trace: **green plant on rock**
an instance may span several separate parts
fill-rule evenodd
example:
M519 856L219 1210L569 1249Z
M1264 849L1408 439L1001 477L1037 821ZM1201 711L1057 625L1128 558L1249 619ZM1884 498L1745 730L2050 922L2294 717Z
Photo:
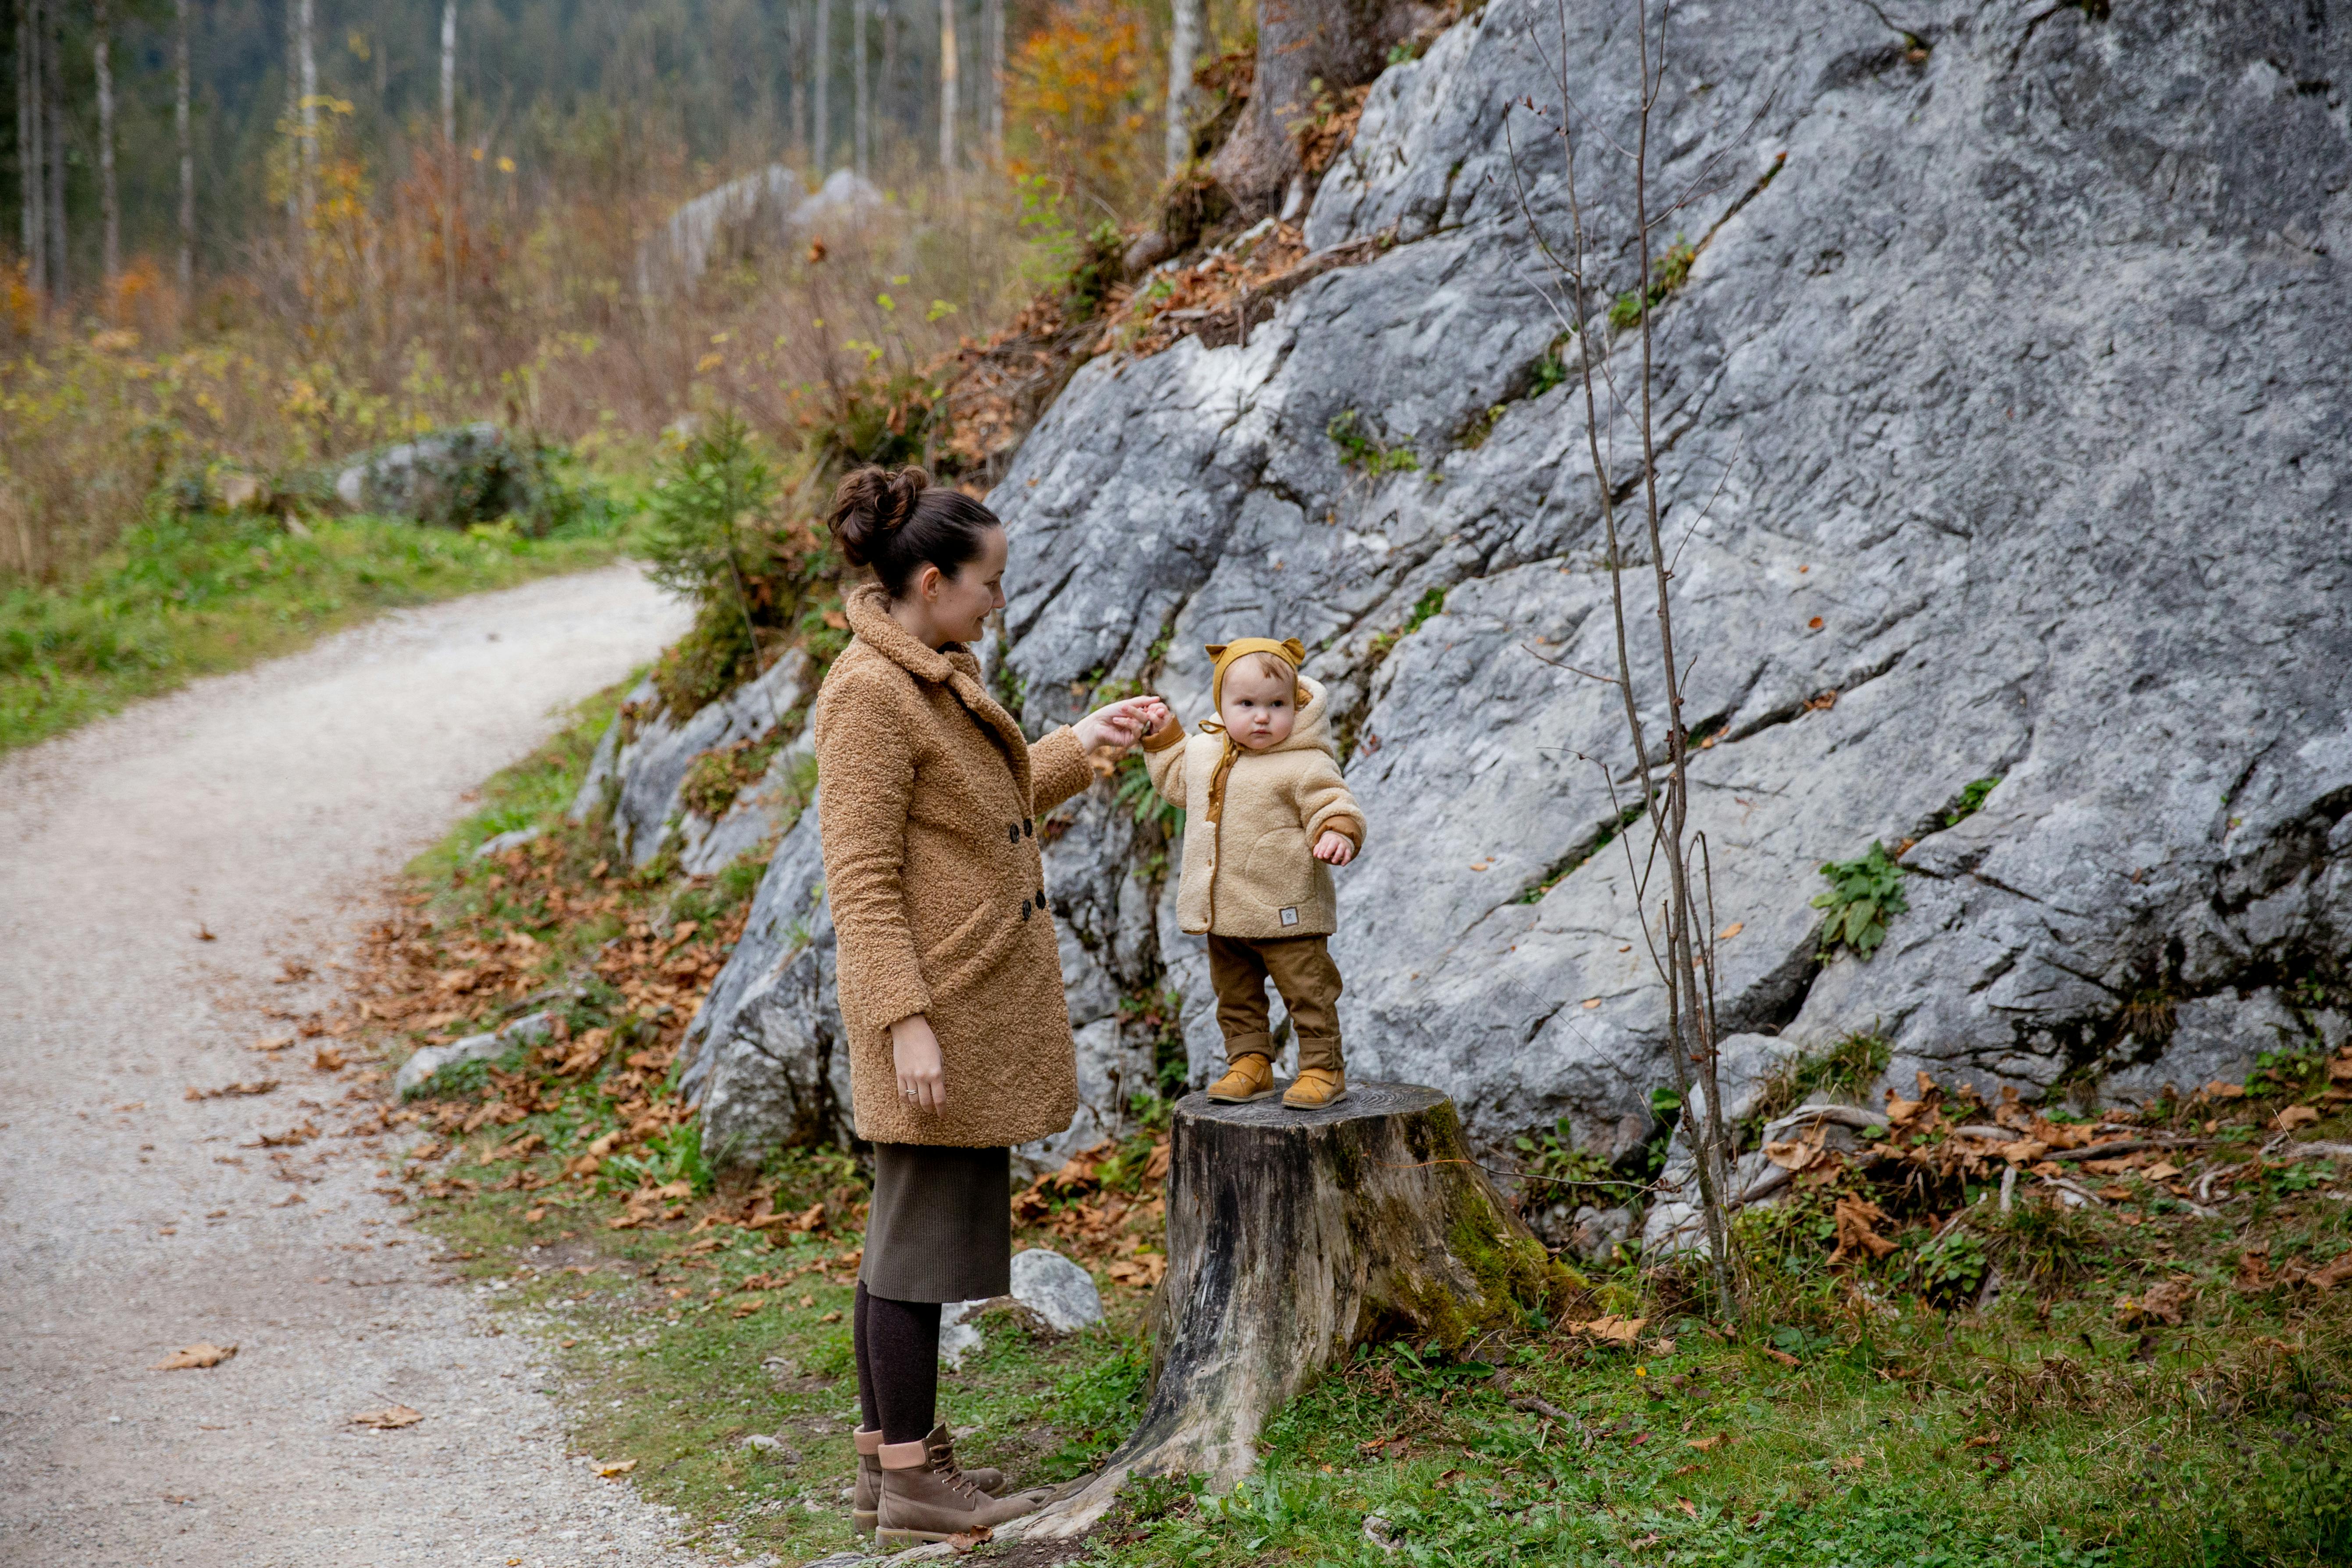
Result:
M1906 869L1888 856L1882 843L1874 842L1866 855L1847 862L1824 861L1817 869L1832 883L1831 889L1811 900L1811 906L1831 911L1821 931L1818 957L1828 962L1841 944L1866 962L1885 939L1887 917L1907 911L1907 901L1899 886Z
M1116 795L1118 804L1127 808L1139 825L1157 827L1163 835L1175 833L1182 826L1183 811L1161 795L1152 783L1141 755L1131 752L1120 761Z
M1892 1043L1874 1032L1856 1032L1843 1037L1824 1051L1787 1060L1766 1076L1754 1119L1759 1127L1811 1099L1818 1092L1858 1096L1884 1073L1892 1058Z
M1679 236L1672 246L1653 260L1646 309L1654 310L1685 283L1696 257L1696 248ZM1612 306L1608 317L1612 329L1626 331L1641 323L1646 312L1640 289L1625 291Z
M2002 781L2001 775L1992 775L1973 781L1963 788L1952 810L1944 816L1944 826L1955 826L1979 810L1991 793Z
M1341 467L1360 469L1373 479L1388 473L1418 471L1423 464L1410 442L1391 442L1371 426L1357 408L1349 407L1333 416L1327 425L1327 436L1339 450Z
M1512 1142L1519 1156L1522 1176L1530 1179L1528 1191L1523 1195L1522 1205L1530 1208L1559 1202L1607 1204L1611 1202L1612 1171L1609 1162L1590 1149L1576 1147L1568 1118L1559 1117L1550 1131L1517 1135Z
M1564 349L1574 334L1564 332L1556 336L1535 363L1529 374L1528 398L1539 397L1566 382L1570 374Z

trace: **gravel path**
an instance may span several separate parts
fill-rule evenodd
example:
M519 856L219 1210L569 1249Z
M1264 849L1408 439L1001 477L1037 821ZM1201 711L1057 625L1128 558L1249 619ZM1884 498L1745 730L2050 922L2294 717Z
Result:
M194 687L0 763L0 1563L105 1565L685 1564L671 1519L567 1452L562 1426L522 1337L498 1333L476 1295L436 1280L433 1246L377 1194L379 1160L331 1135L286 1152L252 1145L308 1119L331 1132L347 1080L308 1070L309 1041L272 1058L246 1049L324 1005L383 877L447 829L473 785L552 731L551 709L617 680L685 627L686 611L623 566L386 616L295 657ZM239 1348L210 1371L150 1371L151 1363L199 1340ZM188 1101L184 1090L269 1076L286 1082L268 1095ZM352 1415L397 1404L423 1412L422 1424L388 1432L353 1426ZM289 961L317 977L287 984Z

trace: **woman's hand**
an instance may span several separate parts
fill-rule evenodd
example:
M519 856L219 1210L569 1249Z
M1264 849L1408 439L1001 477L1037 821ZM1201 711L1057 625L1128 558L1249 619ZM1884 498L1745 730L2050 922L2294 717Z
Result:
M1335 830L1326 829L1320 836L1313 850L1314 857L1331 865L1343 867L1350 862L1356 851L1354 843L1346 836Z
M1072 727L1083 750L1090 752L1103 746L1123 752L1166 719L1169 710L1157 696L1145 695L1110 703L1087 715Z
M902 1103L909 1109L936 1113L944 1111L946 1101L941 1052L938 1038L926 1016L917 1014L890 1026L896 1077Z

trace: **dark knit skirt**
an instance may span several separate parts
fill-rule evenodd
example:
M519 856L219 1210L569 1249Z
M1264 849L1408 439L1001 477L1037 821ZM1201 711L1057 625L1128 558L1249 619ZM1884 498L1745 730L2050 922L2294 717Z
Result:
M876 1143L876 1176L859 1279L870 1295L894 1300L940 1303L991 1298L1010 1292L1010 1149Z

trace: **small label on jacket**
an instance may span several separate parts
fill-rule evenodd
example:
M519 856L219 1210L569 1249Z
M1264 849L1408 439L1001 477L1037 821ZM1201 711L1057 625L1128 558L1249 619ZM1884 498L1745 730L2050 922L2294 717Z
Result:
M1284 927L1298 924L1298 914L1296 907L1286 907L1279 910L1280 922Z

